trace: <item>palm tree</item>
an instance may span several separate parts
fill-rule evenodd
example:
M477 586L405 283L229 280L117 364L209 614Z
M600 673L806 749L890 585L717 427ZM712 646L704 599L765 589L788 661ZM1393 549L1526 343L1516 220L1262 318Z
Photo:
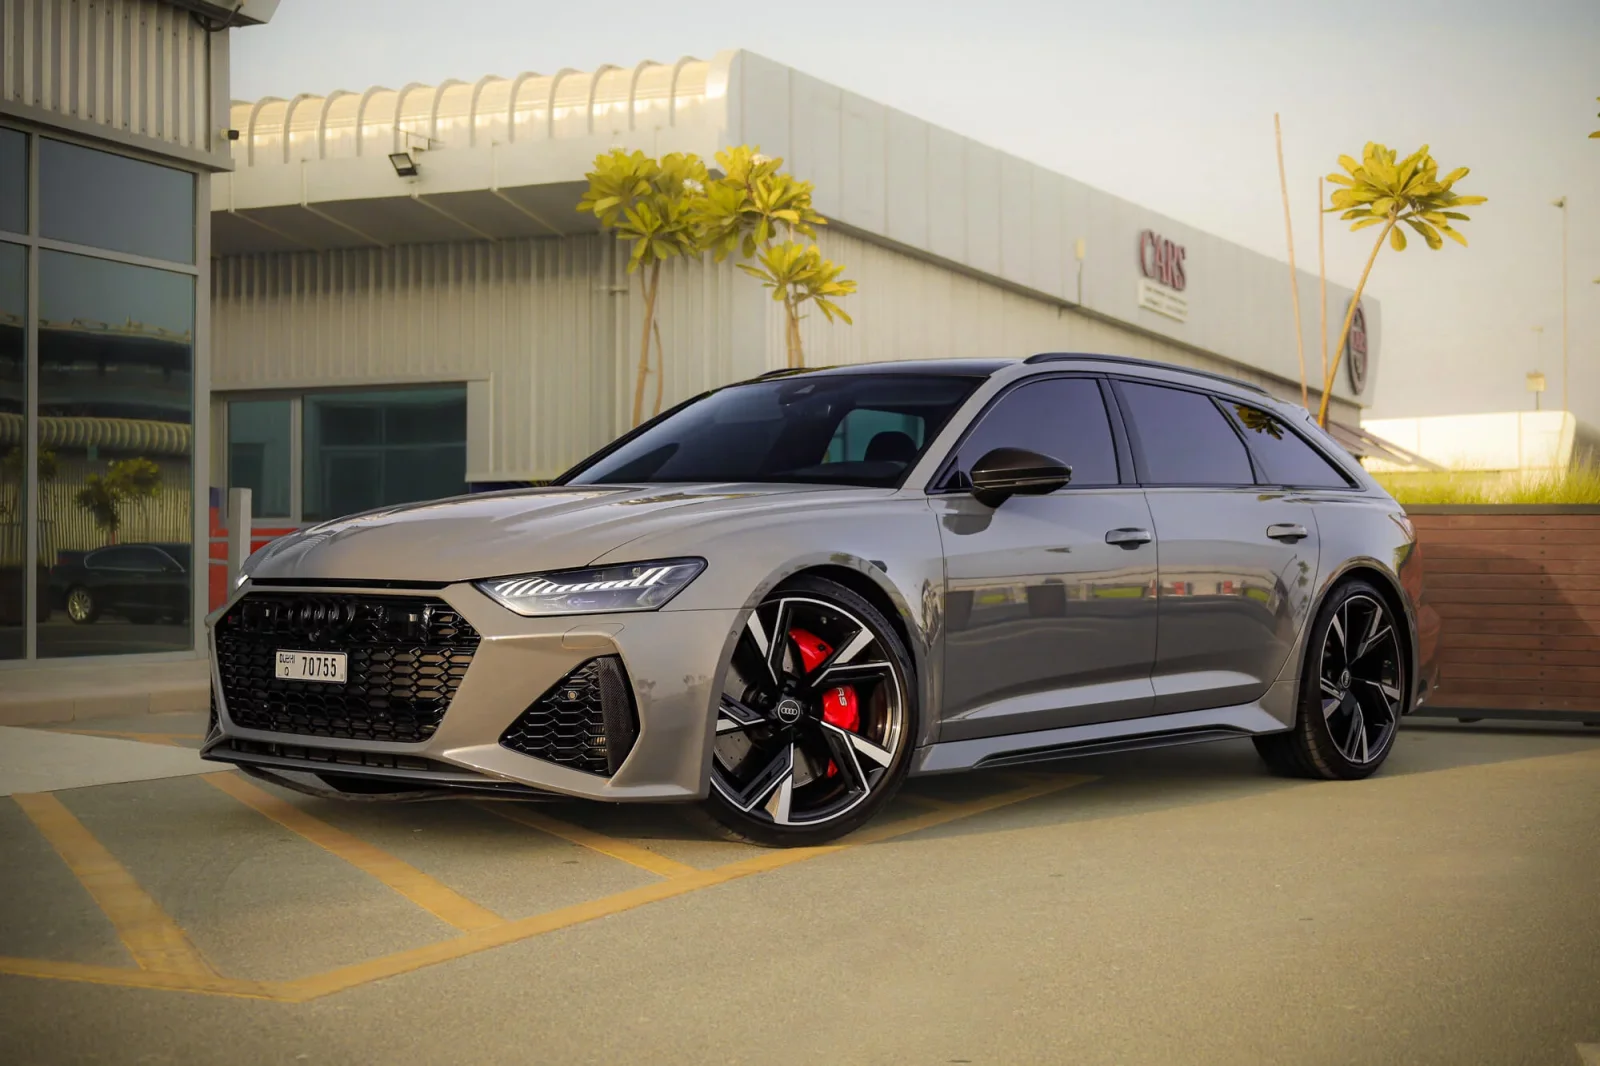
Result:
M603 229L612 231L620 241L631 245L626 272L641 272L644 311L631 421L636 427L642 419L652 333L657 351L657 381L655 410L659 413L664 385L664 362L658 320L661 268L664 261L680 256L699 258L700 239L690 206L703 192L707 174L705 165L696 155L672 153L658 161L639 151L629 153L619 148L596 157L594 170L586 175L589 185L576 210L593 214Z
M1398 253L1408 246L1401 222L1421 236L1432 251L1440 249L1446 236L1464 246L1468 240L1449 223L1470 219L1457 209L1487 202L1484 196L1461 196L1451 187L1470 172L1462 166L1439 178L1437 164L1425 145L1397 164L1395 151L1380 144L1368 142L1360 162L1346 155L1338 159L1346 173L1330 173L1327 178L1337 186L1331 194L1328 212L1341 211L1340 218L1352 222L1351 231L1382 226L1350 302L1332 360L1326 371L1318 416L1319 424L1325 426L1333 384L1366 282L1386 239Z

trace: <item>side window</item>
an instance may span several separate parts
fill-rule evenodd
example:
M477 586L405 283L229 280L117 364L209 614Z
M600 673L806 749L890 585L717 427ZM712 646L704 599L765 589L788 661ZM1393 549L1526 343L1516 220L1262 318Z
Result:
M983 418L959 448L957 466L962 484L970 484L966 476L972 465L992 449L1004 447L1022 448L1050 456L1072 467L1071 487L1109 486L1119 484L1115 444L1099 383L1093 378L1050 378L1022 385L1004 396Z
M1199 485L1221 486L1254 484L1254 477L1249 455L1241 439L1208 395L1183 390L1126 381L1120 383L1130 427L1143 459L1142 481L1152 485Z
M1350 480L1276 415L1248 405L1225 402L1261 467L1266 481L1277 485L1314 488L1350 488Z

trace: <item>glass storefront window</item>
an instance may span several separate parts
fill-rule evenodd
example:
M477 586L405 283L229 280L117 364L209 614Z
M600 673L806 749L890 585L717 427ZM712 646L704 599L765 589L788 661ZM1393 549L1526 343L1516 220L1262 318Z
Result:
M26 250L22 245L0 243L0 659L22 658L26 653L26 527L25 464L26 430L25 405L26 364L25 333L26 293ZM54 472L53 456L40 455L39 472L41 484Z
M51 614L38 630L37 655L51 657L185 650L192 648L193 526L193 343L195 284L193 276L42 249L39 254L38 316L39 418L42 439L53 442L57 475L41 488L37 528L41 552L52 568L41 587Z
M228 404L228 486L252 489L252 517L287 518L291 516L290 504L292 457L292 400L235 401Z
M195 177L191 173L47 138L39 138L40 233L44 237L189 265L195 263Z
M0 128L0 230L23 233L27 230L27 163L26 159L27 137L19 131Z
M309 394L303 399L303 518L308 521L327 519L380 507L463 494L466 490L466 389L462 386L377 392Z

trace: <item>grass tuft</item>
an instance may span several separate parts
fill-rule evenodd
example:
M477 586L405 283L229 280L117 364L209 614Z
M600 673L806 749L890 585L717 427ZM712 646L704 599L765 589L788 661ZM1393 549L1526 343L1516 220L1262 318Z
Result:
M1403 505L1600 505L1600 466L1577 465L1564 470L1541 470L1495 476L1462 472L1375 473L1374 478Z

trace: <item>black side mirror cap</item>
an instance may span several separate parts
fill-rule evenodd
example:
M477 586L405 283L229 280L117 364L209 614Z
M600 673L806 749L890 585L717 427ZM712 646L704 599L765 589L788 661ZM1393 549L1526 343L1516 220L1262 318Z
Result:
M1024 449L1001 447L986 453L970 469L973 497L985 506L997 507L1012 495L1047 495L1067 485L1072 477L1072 467L1052 457Z

